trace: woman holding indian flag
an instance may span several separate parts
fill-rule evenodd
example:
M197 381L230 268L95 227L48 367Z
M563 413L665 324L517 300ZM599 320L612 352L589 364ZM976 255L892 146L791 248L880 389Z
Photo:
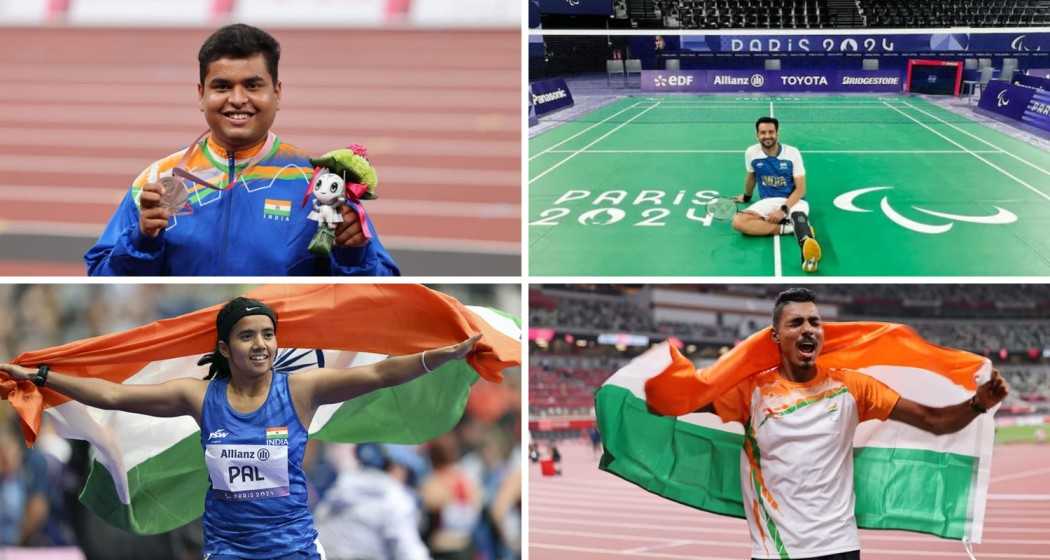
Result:
M191 416L201 428L200 437L211 485L204 500L204 556L210 560L250 558L324 559L307 503L306 481L302 467L309 427L319 406L342 402L384 387L400 385L471 353L480 333L460 343L346 369L320 368L307 375L274 375L273 366L277 351L277 313L261 301L238 296L225 305L216 316L217 339L214 352L203 357L199 365L210 364L206 379L178 378L159 384L123 384L49 371L47 364L35 370L12 364L0 364L0 376L49 388L92 407L163 417Z

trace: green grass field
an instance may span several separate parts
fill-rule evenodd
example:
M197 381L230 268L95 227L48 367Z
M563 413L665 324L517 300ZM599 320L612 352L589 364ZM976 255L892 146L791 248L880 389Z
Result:
M529 273L535 275L751 276L758 277L802 276L798 247L793 236L746 238L732 230L728 222L710 219L705 206L714 196L740 194L744 181L744 149L755 142L754 119L771 113L781 120L781 142L799 147L806 167L811 219L825 252L818 276L1050 275L1050 153L916 97L869 97L847 96L795 97L668 96L664 97L628 97L536 136L529 143Z
M1024 426L1008 426L996 428L995 443L1039 443L1046 442L1050 436L1050 425L1042 424L1044 425Z

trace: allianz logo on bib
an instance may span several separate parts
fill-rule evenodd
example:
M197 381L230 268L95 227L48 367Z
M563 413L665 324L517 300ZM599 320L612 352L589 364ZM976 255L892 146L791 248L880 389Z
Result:
M222 428L220 428L213 432L209 436L209 441L211 441L219 439L223 439L229 436L230 434Z

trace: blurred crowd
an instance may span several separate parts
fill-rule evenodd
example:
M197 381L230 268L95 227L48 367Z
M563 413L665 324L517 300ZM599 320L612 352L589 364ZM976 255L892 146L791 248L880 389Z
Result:
M463 419L453 431L422 445L336 444L310 440L304 462L310 493L310 504L329 560L443 559L456 560L507 560L521 558L521 460L520 369L505 370L503 384L475 383ZM200 559L202 542L200 520L162 535L134 535L109 526L76 500L93 464L88 444L58 437L45 416L40 436L33 448L26 449L13 408L0 401L0 551L5 546L44 547L77 546L86 558L173 560ZM165 285L0 285L0 301L10 312L0 315L0 360L6 361L26 351L129 328L225 301L246 291L244 286ZM516 286L433 286L470 304L487 305L511 311L519 309L520 292Z

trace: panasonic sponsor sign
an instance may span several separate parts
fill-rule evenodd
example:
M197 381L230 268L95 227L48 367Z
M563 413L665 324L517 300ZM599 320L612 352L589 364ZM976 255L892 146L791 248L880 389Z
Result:
M563 79L551 79L530 83L530 103L537 117L557 110L574 105L574 103L570 90Z

